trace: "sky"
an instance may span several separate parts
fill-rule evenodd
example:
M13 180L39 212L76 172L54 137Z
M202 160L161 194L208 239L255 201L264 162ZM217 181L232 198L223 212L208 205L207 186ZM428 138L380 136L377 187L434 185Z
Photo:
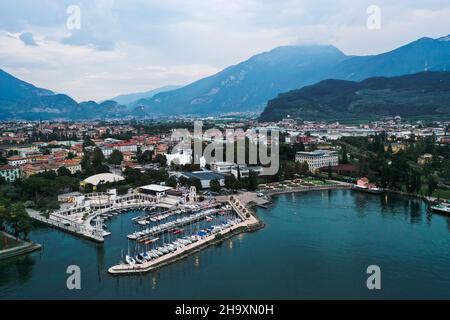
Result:
M436 38L450 34L450 0L396 0L159 0L0 0L0 68L23 80L40 87L67 94L79 101L93 100L100 101L125 93L146 91L167 85L184 85L215 73L231 65L244 61L253 55L284 45L321 44L332 44L348 55L376 54L388 51L425 36ZM368 28L367 21L372 21L379 16L379 28ZM376 5L380 10L380 15L375 17L369 7Z

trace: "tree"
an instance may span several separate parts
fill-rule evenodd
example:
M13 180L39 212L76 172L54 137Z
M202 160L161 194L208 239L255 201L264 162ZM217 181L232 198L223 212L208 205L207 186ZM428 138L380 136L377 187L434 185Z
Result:
M122 185L117 187L117 191L118 195L124 195L128 193L129 187L128 185Z
M143 164L152 162L153 152L149 150L147 150L143 152L141 156L137 156L138 162Z
M189 179L184 176L181 176L178 180L178 181L180 184L180 185L184 186L188 186L189 182Z
M133 184L134 184L140 180L141 174L140 170L127 167L124 171L124 175L126 183Z
M157 154L154 160L154 163L158 163L161 167L163 167L167 166L167 160L166 156L161 154Z
M83 148L90 147L94 147L96 146L94 142L93 142L89 136L85 136L83 144Z
M170 176L166 181L166 185L170 187L175 188L177 187L177 182L178 184L176 177L174 176Z
M6 165L7 163L7 159L5 157L1 156L0 157L0 165Z
M258 189L258 175L255 171L251 170L250 169L248 180L248 190L250 191L254 191Z
M212 192L216 192L217 193L221 191L221 188L219 180L215 179L210 182L210 189Z
M110 156L108 160L109 163L115 165L121 165L121 164L123 160L123 154L118 150L113 150L113 151Z
M202 189L203 188L201 182L198 178L189 178L189 182L188 183L189 187L195 186L197 190L198 191Z
M0 205L0 231L1 231L5 230L7 225L8 219L9 217L8 212L4 205Z
M345 145L342 149L342 164L347 164L349 163L348 159L348 155L346 146Z
M31 229L31 225L30 218L27 213L23 204L21 203L16 203L11 206L11 211L10 215L11 217L10 222L10 226L12 230L15 237L19 238L21 234L24 240L28 239L28 235Z
M93 152L91 156L92 165L94 168L99 166L102 165L105 160L104 154L103 153L100 148L96 147Z
M58 168L57 172L58 176L71 176L71 174L70 170L69 170L65 167L61 167L59 168Z
M72 159L76 158L76 154L75 154L71 152L69 152L67 156L67 159L71 160Z
M236 179L234 175L225 175L225 180L224 178L225 187L228 189L232 189Z
M328 178L331 179L332 179L332 172L333 174L332 169L331 163L329 163L328 170Z
M430 176L428 180L428 196L432 196L434 192L437 188L438 185L437 180L435 176Z
M304 161L301 166L300 174L304 175L308 174L309 170L309 166L307 162L305 161Z

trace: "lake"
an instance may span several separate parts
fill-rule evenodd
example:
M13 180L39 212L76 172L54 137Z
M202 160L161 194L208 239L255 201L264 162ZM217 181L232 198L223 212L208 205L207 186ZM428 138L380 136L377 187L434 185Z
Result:
M116 217L107 225L112 235L101 245L43 226L32 231L31 240L43 245L43 251L0 262L0 299L396 299L450 299L450 218L429 214L425 203L419 200L396 196L373 195L346 190L335 190L278 195L268 209L257 209L257 213L266 224L265 228L254 233L242 234L154 272L143 275L114 277L107 274L107 269L118 262L122 251L128 250L126 235L135 230L131 218L140 214L136 211ZM81 269L81 290L68 290L66 286L68 265L78 265ZM367 290L367 268L372 264L381 268L381 290Z

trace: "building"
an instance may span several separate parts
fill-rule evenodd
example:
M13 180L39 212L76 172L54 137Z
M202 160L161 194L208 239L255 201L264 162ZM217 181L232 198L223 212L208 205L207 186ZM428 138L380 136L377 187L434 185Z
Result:
M70 171L72 175L80 171L82 171L82 167L80 161L78 160L72 159L74 160L65 160L62 162L62 166L66 168Z
M212 180L218 180L221 186L225 186L225 175L223 174L212 171L209 171L205 170L205 171L183 172L179 175L189 179L196 179L200 180L203 189L207 189L210 188L210 184Z
M310 172L314 172L318 169L323 167L332 166L337 166L339 163L338 159L338 155L336 151L322 150L317 150L310 152L297 152L295 161L302 163L306 162L308 164Z
M166 153L165 156L167 161L167 165L177 164L178 165L184 165L191 164L192 162L192 152L190 151L185 150L182 152L180 152L172 154Z
M137 151L137 145L135 142L127 141L119 141L121 142L108 143L103 146L102 151L105 157L109 157L115 149L123 153L136 153Z
M112 183L119 182L125 180L123 177L114 174L108 173L101 173L103 174L99 174L89 177L83 181L82 182L81 184L83 187L87 185L91 185L95 187L99 185L99 184Z
M251 171L255 172L258 176L262 174L263 170L263 168L261 167L248 167L245 165L239 165L241 166L234 165L231 170L231 174L233 174L236 179L240 176L240 178L248 178L250 174Z
M261 167L249 167L245 164L239 165L233 163L225 162L214 162L209 166L211 166L211 170L217 173L224 174L231 174L235 176L237 179L239 174L241 178L247 178L249 175L251 170L252 171L256 172L258 175L262 174L263 168Z
M157 198L161 198L166 196L166 193L174 188L170 187L153 184L151 185L143 186L138 188L139 192L143 194L150 195Z
M28 163L28 159L25 157L16 156L12 156L12 157L7 158L7 161L10 166L18 167L24 164Z
M0 177L1 177L7 182L13 182L21 177L21 171L19 167L17 167L9 165L3 165L5 166L0 166Z
M231 173L232 169L235 165L234 163L224 162L212 162L210 166L212 171L219 173L225 174L227 173Z

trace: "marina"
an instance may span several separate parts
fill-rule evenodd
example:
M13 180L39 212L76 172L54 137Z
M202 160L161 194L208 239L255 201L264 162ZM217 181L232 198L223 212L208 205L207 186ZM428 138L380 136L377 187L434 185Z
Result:
M267 227L256 233L241 232L240 228L228 233L222 241L216 242L215 236L208 236L206 245L186 246L166 255L159 266L147 272L141 270L115 274L108 273L126 254L130 244L130 255L134 260L136 241L127 239L127 235L133 233L139 225L132 219L149 213L141 211L131 211L117 215L105 222L111 235L105 238L104 244L84 240L53 228L42 225L30 234L31 241L42 244L42 251L0 262L0 299L97 299L227 299L231 297L238 299L325 299L422 298L450 299L450 278L447 271L450 267L450 221L448 217L428 214L426 201L392 194L381 196L347 190L319 190L273 196L267 210L256 208L256 213ZM369 291L365 286L367 278L366 268L375 262L382 267L383 290L377 292ZM75 262L82 270L82 290L67 290L65 284L67 279L66 268ZM243 203L255 199L243 194L240 198ZM135 268L142 267L136 260ZM172 235L170 243L175 241Z
M128 239L135 242L134 254L130 254L130 248L118 265L109 268L108 273L113 274L120 274L148 272L186 256L189 252L197 251L215 240L220 240L238 230L245 231L252 227L256 226L261 223L251 213L243 219L245 207L236 199L232 199L226 204L214 204L201 208L197 208L189 212L183 210L169 213L164 213L146 218L152 226L145 229L128 235ZM179 218L172 218L176 215L185 215ZM164 223L160 222L171 218L172 220ZM137 222L145 221L141 219Z

